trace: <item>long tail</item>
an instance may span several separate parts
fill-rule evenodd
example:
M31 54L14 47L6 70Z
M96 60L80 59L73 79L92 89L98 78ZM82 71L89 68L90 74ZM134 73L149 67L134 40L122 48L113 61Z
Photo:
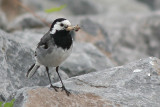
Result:
M35 73L40 66L36 64L33 64L28 71L26 77L31 78Z

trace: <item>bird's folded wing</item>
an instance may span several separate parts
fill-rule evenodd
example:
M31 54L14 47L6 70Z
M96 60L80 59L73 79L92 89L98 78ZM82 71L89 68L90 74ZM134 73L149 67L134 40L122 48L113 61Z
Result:
M51 36L49 32L49 30L41 39L39 43L38 44L37 48L44 45L44 48L48 48L48 46L52 40Z

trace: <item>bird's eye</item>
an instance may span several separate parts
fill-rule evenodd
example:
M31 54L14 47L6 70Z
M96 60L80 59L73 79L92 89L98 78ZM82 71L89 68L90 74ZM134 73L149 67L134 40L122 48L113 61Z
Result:
M62 27L65 25L62 23L59 25Z

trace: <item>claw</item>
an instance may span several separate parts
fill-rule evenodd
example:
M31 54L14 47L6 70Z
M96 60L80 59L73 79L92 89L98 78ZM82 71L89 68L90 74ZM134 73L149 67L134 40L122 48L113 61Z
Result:
M61 88L63 89L60 91L65 91L68 97L71 93L63 86Z
M69 91L65 90L65 91L68 97L71 93Z
M58 89L61 87L54 86L52 85L49 87L54 88L55 91L58 92L57 88Z
M68 97L71 93L64 87L65 86L59 87L51 85L50 85L50 88L54 88L55 91L58 92L58 89L61 88L61 91L65 91Z

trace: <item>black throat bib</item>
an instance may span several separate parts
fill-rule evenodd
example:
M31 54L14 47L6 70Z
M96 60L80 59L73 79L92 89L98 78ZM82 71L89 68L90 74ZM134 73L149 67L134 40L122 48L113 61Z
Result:
M51 35L54 39L55 45L57 45L57 46L62 48L63 49L69 49L71 47L72 43L72 38L70 32L71 31L61 30L60 31L56 31L56 33Z

